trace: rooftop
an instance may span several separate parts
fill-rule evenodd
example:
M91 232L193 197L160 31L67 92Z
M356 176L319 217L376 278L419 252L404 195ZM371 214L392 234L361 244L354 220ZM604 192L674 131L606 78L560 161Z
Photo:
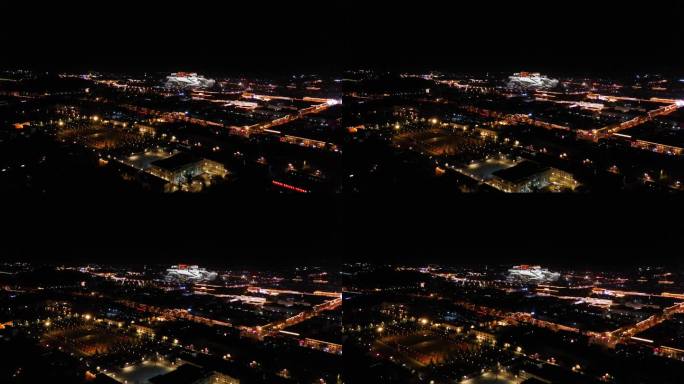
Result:
M150 378L149 381L154 384L164 384L187 383L192 383L204 377L206 374L202 369L196 366L188 364L185 364L168 373Z
M532 161L525 160L512 167L493 172L494 175L506 181L513 182L519 182L539 173L547 170L550 168L548 167Z
M181 152L174 155L164 159L153 161L151 164L157 167L171 171L178 170L190 164L195 163L201 160L198 156L185 152Z

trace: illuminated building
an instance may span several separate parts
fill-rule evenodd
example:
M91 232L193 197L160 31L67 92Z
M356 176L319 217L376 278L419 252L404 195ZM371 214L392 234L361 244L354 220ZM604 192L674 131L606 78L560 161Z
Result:
M196 73L177 72L170 75L171 76L167 76L165 85L167 88L184 89L192 89L209 88L214 86L216 80L204 78Z
M476 340L481 341L479 342L495 343L496 339L494 335L490 333L478 330L472 329L470 331L469 329L469 334L476 338Z
M540 266L518 265L508 270L508 279L526 282L536 282L555 281L560 277L560 273L550 271L547 269Z
M509 81L507 87L511 89L523 90L546 89L550 89L556 87L558 84L558 80L549 78L538 73L520 72L509 77Z
M194 383L201 384L239 384L240 380L237 379L223 373L216 372L212 372L209 376L202 378Z
M196 265L191 265L179 264L167 269L166 279L170 281L207 281L214 280L217 276L217 272L209 271Z
M237 301L252 305L264 305L266 302L266 298L262 297L253 296L241 295L232 295L234 296L230 296L229 302L237 302Z
M239 100L231 100L226 103L227 106L234 106L238 108L249 109L256 109L259 105L258 103Z
M186 153L179 153L170 157L152 162L148 172L172 184L181 184L189 181L193 178L203 175L225 177L228 173L224 166L217 162L202 158Z
M563 188L574 189L578 184L569 173L534 162L525 160L512 167L499 170L492 173L493 177L490 183L496 188L506 192L518 193L531 192L547 188Z
M300 340L300 346L324 351L329 353L336 354L342 354L342 345L340 344L325 341L309 338L305 338L302 340Z

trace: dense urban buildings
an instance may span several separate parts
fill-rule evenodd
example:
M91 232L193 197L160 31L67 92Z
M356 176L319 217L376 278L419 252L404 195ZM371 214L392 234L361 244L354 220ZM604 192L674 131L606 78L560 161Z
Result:
M678 219L677 205L643 210L630 203L619 207L627 219L622 225L604 224L583 213L575 224L555 204L496 217L500 206L519 206L510 195L559 194L615 197L626 191L678 194L682 189L684 80L670 74L578 75L514 72L381 71L363 70L266 76L187 73L64 72L4 71L0 77L0 184L17 216L7 215L16 236L2 234L15 248L0 253L0 344L12 354L0 363L1 383L458 383L462 384L605 383L677 383L684 369L684 283L680 267L656 263L651 257L678 253L662 251L644 235L658 230L658 212ZM600 254L585 266L522 261L508 248L522 242L533 242L535 251L554 255L587 238L604 239L620 262L606 269ZM337 218L347 208L364 211L363 204L319 205L312 216L296 198L279 205L293 207L275 221L263 213L271 195L379 196L390 210ZM429 264L418 255L436 243L450 256L464 244L474 247L503 243L497 254L515 262L493 263L476 253ZM113 247L108 257L96 252L77 262L59 249L63 244ZM445 201L462 194L486 197L453 214L444 208ZM441 218L383 225L377 218L409 217L414 212L432 211ZM52 208L22 201L38 195L54 199L62 214L45 214ZM614 246L648 247L633 265ZM145 242L139 258L115 248L136 239ZM287 247L311 247L316 255L300 263L296 250ZM80 208L91 212L80 224L66 223ZM229 256L221 249L241 241L244 249ZM193 261L164 256L176 247ZM266 255L250 256L250 249L271 246ZM342 264L338 255L369 261ZM23 252L31 255L17 262L3 261ZM396 253L412 254L405 263L395 262ZM350 247L358 237L374 244ZM602 220L612 211L594 210ZM145 209L151 201L162 209ZM527 222L547 228L540 232Z
M47 73L13 69L0 75L0 143L2 150L0 179L7 190L42 194L97 189L161 192L271 191L285 193L356 193L427 188L446 193L494 191L520 193L537 192L585 193L631 191L676 192L682 190L682 108L684 104L684 83L679 76L637 72L630 76L564 76L525 72L509 73L391 72L356 70L337 73L263 77L205 75L186 72L134 74L96 72L74 73L67 72Z
M296 267L277 270L236 269L211 271L195 265L79 265L33 265L25 263L2 263L2 273L0 342L4 351L14 351L0 362L0 381L15 383L295 383L335 383L341 381L342 370L341 313L342 296L339 271L310 267Z
M418 265L344 264L341 269L305 266L280 268L206 268L195 265L91 264L49 265L7 261L0 266L0 323L0 341L4 350L13 352L0 363L0 379L12 383L368 383L678 383L684 364L684 282L682 274L660 267L633 267L608 270L528 265L485 264L454 266L443 264Z
M511 267L491 265L452 267L443 265L415 266L385 266L357 263L348 265L343 321L345 338L344 355L348 365L355 367L347 371L351 382L457 383L677 383L683 369L681 343L684 307L681 298L681 275L655 266L610 271L567 269L553 271L543 267L523 265Z
M684 67L681 1L424 1L239 2L199 0L188 3L119 0L84 3L5 1L0 38L0 384L676 384L684 382L684 260L681 256L684 166Z
M500 218L484 213L491 200L471 204L480 221L435 209L445 222L415 220L399 233L354 215L351 222L329 227L319 217L335 217L332 206L318 207L322 216L309 216L299 203L278 223L256 212L267 200L250 201L247 197L288 194L348 195L408 193L413 198L466 194L508 197L506 193L616 194L623 191L680 192L683 177L681 131L684 84L680 78L649 73L626 76L578 76L517 73L386 72L371 70L265 77L154 73L139 75L114 72L55 73L9 70L0 78L0 181L10 196L81 196L93 215L80 226L64 222L41 230L39 219L20 226L15 251L1 251L3 260L43 242L48 261L3 262L0 266L0 342L11 354L0 363L0 381L14 383L462 383L676 383L684 370L684 281L679 267L659 266L648 257L626 267L626 259L607 269L591 263L585 267L536 263L491 263L472 254L429 265L413 254L405 264L391 261L407 239L419 243L418 250L442 242L449 255L465 243L474 246L502 240L503 233L521 231L512 241L533 241L536 250L553 254L588 236L646 246L649 256L656 252L648 241L621 233L607 225L592 233L586 221L570 232L556 206ZM93 234L109 246L143 237L147 251L137 258L124 251L103 257L98 251L80 263L51 248L54 243L87 244ZM120 214L102 214L120 196L131 197L122 204L137 207L156 195L164 209ZM293 245L315 248L315 256L300 264L284 250ZM227 258L222 250L246 234L245 249ZM522 224L525 215L551 229L541 234ZM193 261L164 256L167 248L182 248ZM358 236L376 243L351 251L347 243ZM370 262L342 263L333 255L346 252ZM274 248L265 255L251 257L248 250L269 243ZM464 235L458 224L483 234L484 241ZM57 203L69 215L76 211L66 198ZM402 202L390 212L410 213L410 203ZM14 204L26 221L31 205ZM560 240L549 245L544 237L554 231ZM496 252L516 260L516 254L504 247ZM251 222L234 213L249 208ZM169 197L192 196L188 205ZM220 244L212 257L204 245ZM286 235L269 236L269 228ZM633 227L646 223L632 217Z

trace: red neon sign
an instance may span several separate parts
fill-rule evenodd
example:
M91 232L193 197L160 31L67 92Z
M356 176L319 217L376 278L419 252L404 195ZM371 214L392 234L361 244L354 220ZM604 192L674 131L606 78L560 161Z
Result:
M273 179L272 184L276 186L294 191L301 193L308 193L309 191L304 189L274 180Z

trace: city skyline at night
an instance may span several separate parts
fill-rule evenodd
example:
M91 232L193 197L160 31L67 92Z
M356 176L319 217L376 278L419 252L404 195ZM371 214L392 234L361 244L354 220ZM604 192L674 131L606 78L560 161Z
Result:
M220 2L204 0L182 3L119 0L88 3L66 0L59 2L24 1L4 4L0 35L0 345L0 384L679 384L684 376L684 264L681 227L684 190L684 71L682 5L672 1L624 3L616 0L404 2L375 1Z
M681 133L684 84L679 76L649 73L589 77L533 72L390 72L362 69L324 75L315 73L265 77L204 75L193 72L166 72L137 75L118 72L38 72L26 70L3 71L2 88L5 157L1 175L11 191L44 194L115 190L133 193L205 192L210 194L243 191L330 194L376 192L397 189L444 193L481 193L491 191L510 193L553 192L573 193L676 192L682 189L681 157L684 149Z

